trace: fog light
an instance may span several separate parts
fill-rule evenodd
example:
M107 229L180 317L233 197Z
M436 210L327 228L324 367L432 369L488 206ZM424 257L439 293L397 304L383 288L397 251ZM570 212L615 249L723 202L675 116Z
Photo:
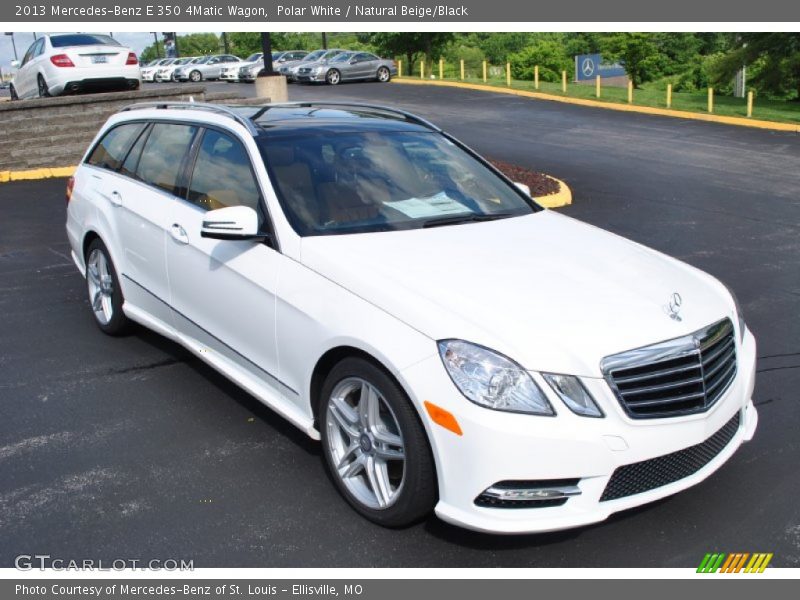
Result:
M580 495L582 490L577 486L579 479L565 479L561 480L519 481L504 481L496 483L488 488L474 501L477 506L503 508L537 508L563 505L570 497Z

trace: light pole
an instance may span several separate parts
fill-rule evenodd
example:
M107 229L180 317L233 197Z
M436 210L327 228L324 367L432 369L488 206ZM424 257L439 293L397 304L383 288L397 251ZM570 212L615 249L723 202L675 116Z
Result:
M19 60L18 59L17 51L16 49L14 36L14 32L6 32L5 35L10 36L11 36L11 38L15 61Z
M159 60L161 58L158 41L157 32L152 32L154 36L154 40L155 50L157 57Z

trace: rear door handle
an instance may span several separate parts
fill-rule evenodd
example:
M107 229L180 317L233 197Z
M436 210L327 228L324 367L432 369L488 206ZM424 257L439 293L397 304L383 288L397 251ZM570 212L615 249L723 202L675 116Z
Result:
M187 233L183 227L176 223L171 226L171 235L176 242L183 244L189 244L189 238Z
M123 204L121 194L115 190L111 192L109 199L111 203L114 207L122 207Z

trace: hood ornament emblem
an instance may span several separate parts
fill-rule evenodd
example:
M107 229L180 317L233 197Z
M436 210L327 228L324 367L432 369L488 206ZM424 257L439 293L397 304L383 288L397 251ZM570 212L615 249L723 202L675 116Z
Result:
M680 293L674 292L671 297L669 303L667 307L669 314L670 318L678 322L682 321L682 317L680 316L680 312L682 304L682 299Z

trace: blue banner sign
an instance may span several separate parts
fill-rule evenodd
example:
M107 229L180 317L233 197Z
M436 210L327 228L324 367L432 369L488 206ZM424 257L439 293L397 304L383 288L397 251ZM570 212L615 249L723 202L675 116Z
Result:
M594 80L598 75L604 78L625 76L626 72L624 66L618 62L614 63L609 63L603 62L601 54L585 54L575 56L575 77L577 81Z

